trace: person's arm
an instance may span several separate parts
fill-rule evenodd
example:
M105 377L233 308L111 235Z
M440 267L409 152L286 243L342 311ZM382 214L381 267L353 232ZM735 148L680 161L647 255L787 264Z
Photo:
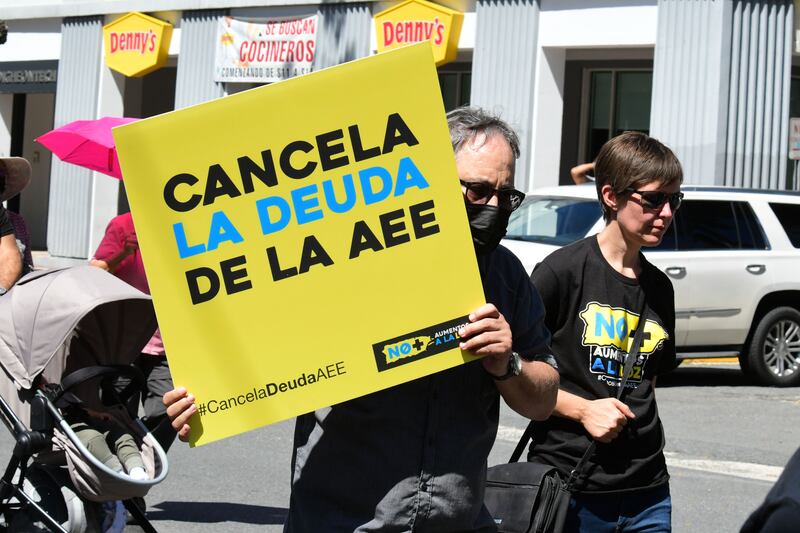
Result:
M522 360L522 370L519 376L502 381L496 381L497 386L506 403L515 411L525 417L538 421L543 421L550 417L556 403L559 381L559 374L550 364L539 361L526 361Z
M105 255L102 253L96 253L94 258L90 260L90 265L97 267L112 273L116 272L121 262L138 250L138 242L136 234L132 233L125 235L119 235L115 228L109 227L98 249L99 252L120 246L114 243L119 242L121 246L118 251L109 257L105 258L98 258L97 255Z
M121 250L107 259L99 259L95 258L88 262L93 266L104 270L113 274L119 268L119 264L139 249L139 242L136 238L136 233L132 233L125 236L125 244L123 245Z
M110 269L109 265L106 261L95 259L91 259L89 263L90 265L95 267L100 268L108 272Z
M570 170L570 174L572 179L575 184L581 184L586 183L590 181L588 174L589 172L593 172L594 168L594 162L577 165Z
M537 420L543 420L550 416L554 405L558 388L558 373L553 367L546 363L538 361L523 361L520 375L496 382L499 392L510 407L523 416ZM490 375L499 376L506 374L512 351L512 334L510 326L504 317L493 304L486 304L469 315L470 323L458 333L464 340L459 347L476 355L485 356L481 361L485 369Z
M15 235L11 233L0 237L0 288L0 292L4 293L12 287L20 277L22 270L22 257L19 249L17 245Z
M555 415L581 423L589 434L596 440L605 443L612 441L622 430L628 420L636 417L627 405L615 398L607 398L595 400L588 400L563 390L559 390L554 412Z

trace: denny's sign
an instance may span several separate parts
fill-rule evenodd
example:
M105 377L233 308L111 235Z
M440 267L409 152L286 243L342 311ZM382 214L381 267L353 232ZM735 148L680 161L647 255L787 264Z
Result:
M139 77L163 67L167 60L172 30L171 24L137 12L131 12L103 27L105 58L108 67L129 77Z
M377 48L379 53L410 44L426 41L432 42L435 62L438 67L456 59L459 37L463 19L463 13L423 0L407 0L374 16L377 36Z

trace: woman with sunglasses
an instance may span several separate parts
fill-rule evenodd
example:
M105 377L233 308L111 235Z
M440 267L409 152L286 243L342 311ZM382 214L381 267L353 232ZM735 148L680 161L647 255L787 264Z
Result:
M604 144L594 164L595 183L606 226L600 233L555 251L534 269L531 278L545 303L547 328L552 332L552 348L558 363L561 383L553 416L543 423L534 423L529 460L557 466L566 477L575 469L593 440L597 443L577 473L564 531L603 532L636 531L660 532L671 531L671 505L666 464L663 452L665 439L656 404L654 389L657 374L671 369L675 358L673 289L669 278L646 260L640 248L659 245L681 203L682 167L670 148L640 132L625 132ZM643 314L645 324L638 354L632 345ZM628 352L635 354L626 382L623 378ZM622 382L625 388L617 399Z

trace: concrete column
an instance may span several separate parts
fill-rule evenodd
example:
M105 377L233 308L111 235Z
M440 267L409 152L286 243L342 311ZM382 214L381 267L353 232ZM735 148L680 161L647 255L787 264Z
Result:
M117 214L118 199L120 186L118 179L95 172L93 177L92 200L90 226L89 247L87 251L87 257L91 257L102 239L108 222ZM124 106L125 76L110 69L103 64L100 71L97 117L109 116L122 117L124 112Z
M671 147L683 163L686 183L775 189L785 187L793 12L792 2L787 0L660 0L654 64L651 134Z
M534 89L531 94L534 109L530 149L532 164L532 170L530 174L529 189L559 185L561 137L555 133L562 131L564 104L564 86L566 51L562 48L542 48L537 61Z
M96 118L98 110L98 90L101 77L102 51L102 17L69 17L62 22L61 51L58 70L57 94L54 124L57 128L74 120ZM94 172L61 161L55 156L52 160L47 239L48 249L51 256L85 259L89 256L92 243L90 239L94 202Z
M522 153L517 163L515 186L521 190L528 190L532 184L530 147L532 140L533 93L537 44L539 12L539 0L478 0L476 6L477 20L471 91L471 104L485 109L498 115L514 127L520 138Z

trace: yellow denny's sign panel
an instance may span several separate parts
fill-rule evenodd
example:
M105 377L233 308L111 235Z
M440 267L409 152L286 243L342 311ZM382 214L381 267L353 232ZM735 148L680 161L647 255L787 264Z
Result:
M186 387L197 397L198 413L191 422L193 443L205 443L443 370L473 358L458 349L458 328L484 299L430 48L425 42L138 122L113 130L145 265L175 383Z
M133 12L127 14L103 27L105 59L108 67L129 77L139 77L161 68L166 63L172 31L172 25L141 13Z
M376 14L374 18L376 28L378 53L415 43L430 41L433 47L435 63L439 66L456 59L459 38L463 19L463 13L423 0L408 0Z

